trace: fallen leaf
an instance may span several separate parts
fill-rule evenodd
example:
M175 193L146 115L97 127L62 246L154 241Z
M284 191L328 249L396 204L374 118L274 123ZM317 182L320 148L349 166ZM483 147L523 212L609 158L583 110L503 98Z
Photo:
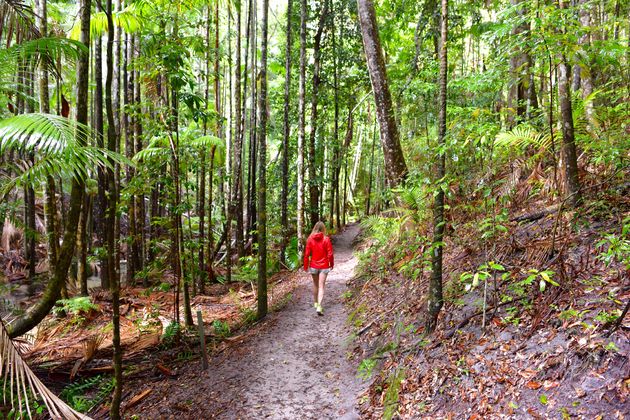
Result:
M535 390L539 389L542 385L542 384L536 381L529 381L526 385L526 387L530 389Z

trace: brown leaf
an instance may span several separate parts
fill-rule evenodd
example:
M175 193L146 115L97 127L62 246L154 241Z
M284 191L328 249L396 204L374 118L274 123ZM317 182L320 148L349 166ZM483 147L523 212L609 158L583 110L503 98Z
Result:
M542 385L542 384L536 381L529 381L526 385L526 387L530 389L535 390L539 389Z
M167 376L173 377L177 375L171 370L162 364L160 363L159 362L156 366L156 368L166 376Z

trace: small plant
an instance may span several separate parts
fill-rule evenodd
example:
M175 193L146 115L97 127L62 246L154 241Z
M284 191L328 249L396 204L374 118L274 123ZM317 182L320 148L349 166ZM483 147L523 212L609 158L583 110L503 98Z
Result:
M372 376L373 370L376 366L377 362L376 360L370 358L366 358L361 361L358 368L358 373L357 375L360 379L367 380Z
M595 321L597 321L602 324L610 324L616 321L619 317L621 313L621 311L614 311L614 313L610 313L606 311L602 310L594 317Z
M214 320L212 324L213 329L215 334L216 335L221 338L225 338L230 336L231 333L229 324L227 322L219 320Z
M384 405L383 419L389 420L393 418L397 411L398 405L399 394L402 382L405 377L405 373L403 369L398 369L390 375L387 380L388 387L384 397L383 405Z
M623 222L622 234L620 236L613 234L606 234L603 239L598 242L596 246L602 249L607 246L607 247L597 258L605 263L608 268L615 261L622 264L626 271L630 271L630 217L626 217ZM621 272L618 273L621 277Z
M162 337L162 343L166 346L172 345L179 336L181 332L181 325L175 322L171 322L166 328Z
M57 300L57 306L52 310L57 314L63 312L76 316L77 315L90 313L88 312L92 311L96 311L100 309L99 306L91 302L90 298L85 296L81 296L68 299Z
M100 403L103 399L110 395L114 385L113 378L107 378L99 375L93 377L81 379L65 387L59 396L68 403L71 407L80 412L87 412L92 409L95 405Z
M501 265L492 261L479 266L477 271L475 273L465 272L461 274L460 279L461 282L465 283L465 290L469 291L477 287L481 282L485 282L492 277L494 271L505 272L505 268Z
M87 315L100 309L98 305L92 303L89 297L81 296L68 299L62 299L57 301L57 305L53 309L53 313L57 316L61 316L68 313L71 317L71 324L80 325L84 323Z

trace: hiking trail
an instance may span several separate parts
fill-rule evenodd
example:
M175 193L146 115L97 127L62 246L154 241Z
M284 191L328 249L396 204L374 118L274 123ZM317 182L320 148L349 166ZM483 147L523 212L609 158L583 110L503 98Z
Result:
M359 232L359 226L355 224L333 238L335 257L335 268L328 276L323 306L325 316L318 316L313 308L311 276L300 272L301 279L290 302L281 310L269 314L266 319L254 328L254 334L247 334L243 341L231 346L225 351L211 358L207 372L202 370L201 360L194 360L180 369L178 377L148 384L152 389L151 395L125 414L136 414L143 418L220 418L231 419L272 418L276 419L307 418L353 419L360 418L355 408L357 397L364 387L356 375L356 369L347 358L347 344L350 331L346 325L347 315L342 295L347 289L346 283L352 278L357 261L353 254L353 243Z

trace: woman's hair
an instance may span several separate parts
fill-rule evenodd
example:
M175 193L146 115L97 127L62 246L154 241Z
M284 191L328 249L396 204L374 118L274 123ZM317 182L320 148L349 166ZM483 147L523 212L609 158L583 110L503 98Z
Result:
M323 232L325 236L326 232L326 228L325 225L322 221L318 221L314 226L312 231L311 234L314 234L319 232Z

